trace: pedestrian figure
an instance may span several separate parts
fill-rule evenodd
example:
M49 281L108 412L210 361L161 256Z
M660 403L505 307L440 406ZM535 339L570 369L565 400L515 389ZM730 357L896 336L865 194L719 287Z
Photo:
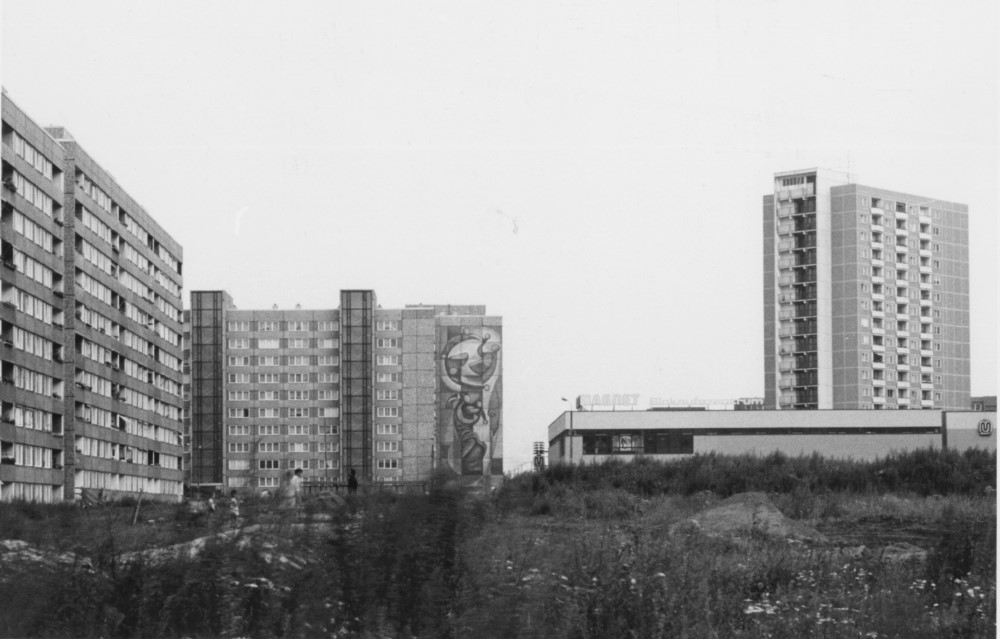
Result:
M286 509L294 507L295 503L295 489L293 485L293 478L294 476L291 469L288 469L285 473L282 479L282 484L280 488L281 508Z
M356 494L358 487L358 482L356 476L356 471L353 469L349 469L349 476L347 485L349 494Z
M302 505L302 482L303 470L301 468L294 470L294 474L291 479L291 483L293 503L294 506L299 507Z
M208 509L210 514L214 514L216 511L216 506L215 501L213 496L210 496L207 503L208 505Z
M236 489L231 490L228 504L231 522L235 524L238 522L240 516L239 503Z

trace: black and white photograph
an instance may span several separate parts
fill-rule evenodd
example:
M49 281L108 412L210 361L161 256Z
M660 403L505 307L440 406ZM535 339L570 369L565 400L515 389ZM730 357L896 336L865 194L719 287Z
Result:
M2 207L0 233L0 637L163 638L899 638L996 637L998 278L997 220L1000 209L1000 7L994 2L723 0L595 1L0 0Z

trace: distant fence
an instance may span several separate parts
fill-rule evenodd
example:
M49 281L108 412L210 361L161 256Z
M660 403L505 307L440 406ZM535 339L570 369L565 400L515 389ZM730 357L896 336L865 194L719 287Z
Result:
M383 482L363 483L359 482L357 493L364 495L391 492L399 494L426 494L426 482ZM348 484L334 481L321 481L311 480L302 484L302 489L305 496L312 496L330 492L343 495L348 493Z

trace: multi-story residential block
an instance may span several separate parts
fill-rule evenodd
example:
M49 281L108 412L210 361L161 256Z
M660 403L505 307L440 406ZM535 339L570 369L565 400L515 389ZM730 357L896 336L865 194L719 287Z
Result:
M0 226L3 259L1 320L3 341L2 422L0 429L2 499L50 501L79 497L85 488L111 497L133 493L178 500L183 489L180 462L181 409L181 248L63 128L40 128L4 94L2 102L3 211Z
M343 482L352 468L364 482L422 482L439 468L469 483L488 483L502 475L501 318L486 315L484 306L410 306L395 310L381 309L372 290L343 290L337 310L239 310L225 291L196 291L191 294L190 353L191 484L262 489L278 488L286 471L302 467L306 480Z
M776 173L773 193L763 197L764 251L765 407L783 409L965 409L969 407L970 381L968 213L966 205L855 184L847 174L815 169Z

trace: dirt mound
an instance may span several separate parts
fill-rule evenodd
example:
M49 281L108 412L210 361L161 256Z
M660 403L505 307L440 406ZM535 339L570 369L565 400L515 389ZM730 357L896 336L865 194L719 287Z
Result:
M670 528L670 533L698 532L711 536L729 536L754 532L761 533L777 538L816 542L826 542L827 538L813 527L787 518L772 504L765 494L752 492L738 494L728 498L717 505L700 512L692 517L676 524Z

